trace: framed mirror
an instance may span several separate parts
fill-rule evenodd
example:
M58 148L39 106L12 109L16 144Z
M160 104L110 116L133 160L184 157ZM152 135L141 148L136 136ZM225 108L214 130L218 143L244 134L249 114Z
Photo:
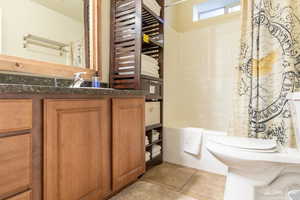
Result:
M99 23L100 19L100 0L4 0L0 0L0 37L0 71L12 71L63 77L72 77L75 72L84 71L91 74L99 70L100 50L99 46L100 30Z

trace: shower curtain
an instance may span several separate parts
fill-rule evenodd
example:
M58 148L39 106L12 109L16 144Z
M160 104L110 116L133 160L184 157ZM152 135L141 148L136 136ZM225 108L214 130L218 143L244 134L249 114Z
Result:
M300 4L299 0L242 0L242 27L241 48L239 60L239 64L237 68L237 81L234 102L234 118L230 133L232 135L268 139L275 139L283 145L294 146L294 134L289 106L286 98L287 94L293 92L299 88L300 66Z

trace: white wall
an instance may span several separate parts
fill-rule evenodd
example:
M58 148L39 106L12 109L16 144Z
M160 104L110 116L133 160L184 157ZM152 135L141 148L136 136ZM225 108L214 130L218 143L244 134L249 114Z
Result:
M30 0L0 0L0 8L3 14L2 21L3 26L2 29L2 40L3 54L16 56L50 62L66 64L66 56L59 56L55 51L38 49L40 51L44 52L33 51L23 48L23 36L26 34L33 34L39 36L66 43L83 39L84 33L84 28L83 24L69 17L65 16L38 4Z
M109 82L109 77L110 57L110 2L112 1L104 0L102 1L101 2L101 8L102 12L101 15L102 19L101 30L102 28L101 37L102 37L101 44L101 49L102 77L102 81L105 82Z

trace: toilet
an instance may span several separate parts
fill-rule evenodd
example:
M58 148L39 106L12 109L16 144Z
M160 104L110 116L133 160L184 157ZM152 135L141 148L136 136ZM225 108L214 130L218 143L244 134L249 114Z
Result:
M224 136L213 136L208 138L208 141L206 145L207 150L220 161L228 167L228 174L225 189L224 200L285 200L289 199L288 195L291 190L300 190L300 153L299 149L286 148L282 152L275 141L259 139ZM297 143L299 148L300 128L300 93L293 93L288 96L288 98L292 112L294 127L296 127Z

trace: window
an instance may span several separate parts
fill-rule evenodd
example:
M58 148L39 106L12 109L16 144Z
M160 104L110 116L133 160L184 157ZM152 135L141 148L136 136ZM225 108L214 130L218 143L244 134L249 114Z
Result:
M208 1L195 5L193 9L193 21L197 21L214 17L224 15L226 14L235 12L240 11L241 7L240 4L240 0L208 0Z
M236 5L228 8L228 13L236 12L241 10L241 6L240 5Z

